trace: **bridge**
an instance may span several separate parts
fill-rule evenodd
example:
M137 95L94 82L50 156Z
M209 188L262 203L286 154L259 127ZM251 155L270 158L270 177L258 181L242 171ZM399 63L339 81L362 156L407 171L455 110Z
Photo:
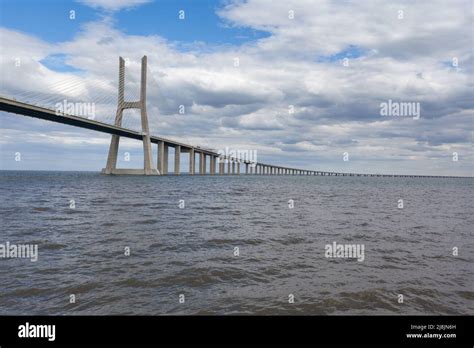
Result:
M189 167L188 174L213 175L306 175L329 176L359 176L382 177L440 177L440 176L406 175L368 174L310 170L289 167L260 162L254 162L250 160L218 153L213 150L168 139L150 134L146 106L147 57L143 56L141 63L141 76L139 100L131 101L126 101L124 97L125 85L125 62L123 58L119 57L119 80L117 109L114 124L110 124L56 110L20 101L15 98L0 97L0 111L26 116L110 134L112 135L106 166L102 170L102 174L121 175L181 175L181 153L189 153ZM117 160L120 137L143 141L144 161L143 169L125 169L117 168ZM122 126L123 112L127 109L140 109L141 131L133 130ZM174 148L174 169L171 174L168 167L170 147ZM151 144L157 144L157 166L154 165ZM207 169L207 160L210 160L209 173ZM198 172L194 169L199 162Z

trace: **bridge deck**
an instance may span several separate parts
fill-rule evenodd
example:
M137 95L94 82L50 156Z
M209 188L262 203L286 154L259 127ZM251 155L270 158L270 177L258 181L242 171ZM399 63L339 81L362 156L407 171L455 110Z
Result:
M73 115L63 114L59 114L53 110L7 98L0 97L0 111L3 111L69 125L101 132L111 134L113 134L129 138L139 140L143 140L143 134L140 132ZM263 172L252 174L295 174L311 175L334 176L361 176L384 177L448 177L446 176L405 175L370 174L348 173L317 171L285 167L272 165L260 162L254 163L258 167L263 168ZM220 157L219 153L203 148L156 136L150 135L151 142L157 144L162 142L168 146L175 147L180 146L181 152L188 152L192 150L196 153L201 153L215 157ZM250 161L241 161L241 163L250 164ZM271 172L264 172L267 167ZM280 169L283 173L279 173Z

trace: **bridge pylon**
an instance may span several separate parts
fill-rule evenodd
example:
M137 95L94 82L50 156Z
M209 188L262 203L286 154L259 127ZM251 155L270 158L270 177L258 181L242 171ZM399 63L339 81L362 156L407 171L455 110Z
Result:
M141 62L141 76L140 101L128 102L124 100L125 80L125 61L121 56L119 59L119 74L118 101L115 122L115 126L121 127L122 123L123 113L124 109L140 109L141 115L141 121L143 141L144 159L144 169L116 169L120 135L112 135L107 161L106 168L102 169L102 174L131 175L161 175L153 163L151 143L146 106L146 89L147 67L147 56L143 56Z

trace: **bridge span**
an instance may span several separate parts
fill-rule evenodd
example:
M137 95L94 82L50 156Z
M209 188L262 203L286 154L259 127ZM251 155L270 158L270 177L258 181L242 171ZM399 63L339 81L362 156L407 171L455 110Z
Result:
M148 121L146 110L146 55L142 60L140 100L134 102L124 101L125 62L120 56L119 63L119 82L117 112L114 125L78 116L73 115L9 98L0 96L0 111L26 116L105 133L111 134L112 138L106 167L102 170L102 174L143 175L167 175L172 174L181 175L181 153L189 153L189 165L188 174L193 175L197 174L224 175L306 175L329 176L404 177L442 177L440 176L405 175L370 174L350 173L301 169L275 165L222 155L210 149L195 146L149 134ZM144 150L144 169L124 169L116 168L119 142L120 137L124 137L142 141ZM141 115L142 132L122 127L122 118L124 109L140 109ZM171 173L168 167L170 147L174 148L174 169ZM157 167L153 164L151 143L157 144ZM209 158L209 172L206 163ZM194 170L198 162L198 171ZM197 155L199 162L195 161Z

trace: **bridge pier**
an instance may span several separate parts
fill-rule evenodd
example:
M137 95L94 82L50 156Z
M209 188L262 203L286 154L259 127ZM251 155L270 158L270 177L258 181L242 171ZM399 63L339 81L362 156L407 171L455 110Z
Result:
M161 174L162 175L167 175L168 173L168 146L165 142L161 141L158 144L158 170Z
M176 146L175 147L175 152L174 169L174 173L175 175L179 175L180 173L180 163L181 147L182 146L178 145Z
M211 175L215 175L216 156L212 155L210 157L210 173Z
M199 152L199 174L201 175L205 174L205 156L203 152Z
M189 151L189 175L194 175L195 173L195 157L194 148L191 148Z

